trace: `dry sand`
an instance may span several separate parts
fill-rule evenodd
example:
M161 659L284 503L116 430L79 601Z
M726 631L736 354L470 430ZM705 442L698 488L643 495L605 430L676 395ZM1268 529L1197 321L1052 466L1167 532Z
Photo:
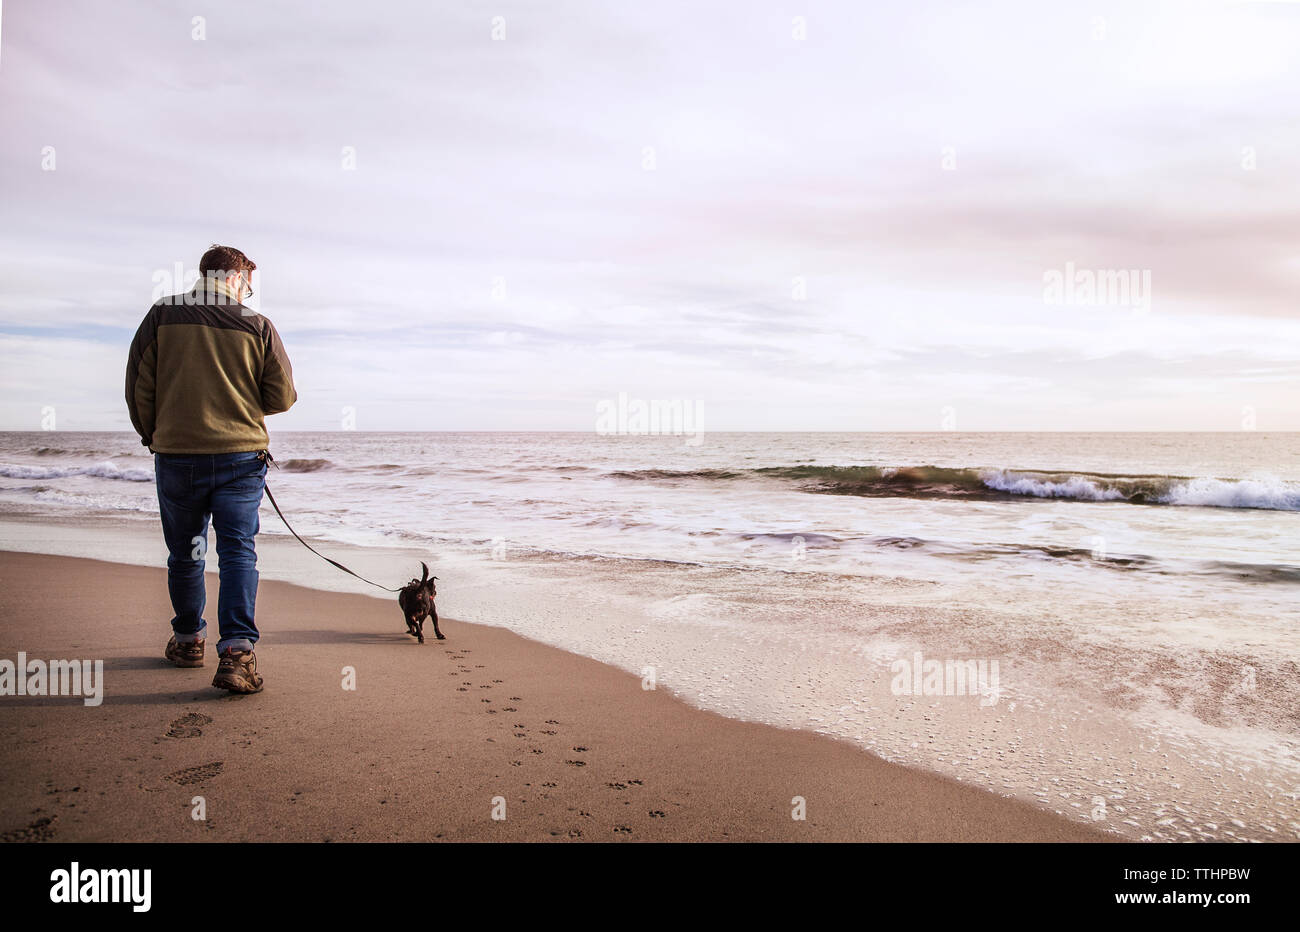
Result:
M217 584L209 575L207 665L200 669L176 669L160 657L170 632L165 570L27 553L0 552L0 659L103 659L106 697L98 708L71 697L0 696L0 737L6 749L0 798L0 835L4 840L105 841L552 841L1101 841L1112 837L1026 804L885 761L826 737L737 721L690 707L661 690L644 690L638 677L495 628L443 620L447 640L419 645L407 635L397 606L362 596L322 592L273 581L260 585L258 662L267 686L258 696L232 696L214 689ZM792 819L793 797L806 799L806 821ZM206 821L192 819L196 796L204 798ZM346 666L355 669L355 691L343 689ZM493 820L497 798L505 799L505 820Z

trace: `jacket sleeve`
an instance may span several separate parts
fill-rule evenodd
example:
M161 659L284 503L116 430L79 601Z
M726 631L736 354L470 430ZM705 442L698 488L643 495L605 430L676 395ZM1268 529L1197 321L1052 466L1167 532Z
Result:
M126 372L125 397L132 425L141 438L141 443L147 447L151 444L156 422L155 392L156 388L157 337L157 307L151 309L140 325L130 347Z
M277 331L268 319L268 329L263 370L260 389L263 413L269 415L285 412L290 409L297 399L297 394L294 386L291 365L286 351Z

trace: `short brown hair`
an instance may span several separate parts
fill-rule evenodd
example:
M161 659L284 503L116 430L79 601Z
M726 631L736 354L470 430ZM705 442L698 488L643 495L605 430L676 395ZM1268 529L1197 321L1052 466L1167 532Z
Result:
M214 272L226 275L255 270L257 265L241 251L233 247L214 244L204 254L200 260L199 269L201 277L207 277Z

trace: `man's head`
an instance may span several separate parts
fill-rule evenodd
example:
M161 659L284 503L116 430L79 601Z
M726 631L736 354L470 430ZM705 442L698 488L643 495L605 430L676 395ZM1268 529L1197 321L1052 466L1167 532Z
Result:
M233 293L241 296L242 301L252 296L252 273L256 268L256 264L241 251L233 247L214 244L205 252L200 261L199 270L201 279L223 281Z

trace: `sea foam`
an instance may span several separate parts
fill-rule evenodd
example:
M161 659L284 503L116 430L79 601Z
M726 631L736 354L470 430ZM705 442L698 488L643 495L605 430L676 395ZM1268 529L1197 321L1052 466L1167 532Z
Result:
M17 464L0 464L0 476L24 479L48 479L81 476L109 479L144 482L153 482L155 477L153 470L136 468L120 468L110 461L106 461L86 466L33 466Z

